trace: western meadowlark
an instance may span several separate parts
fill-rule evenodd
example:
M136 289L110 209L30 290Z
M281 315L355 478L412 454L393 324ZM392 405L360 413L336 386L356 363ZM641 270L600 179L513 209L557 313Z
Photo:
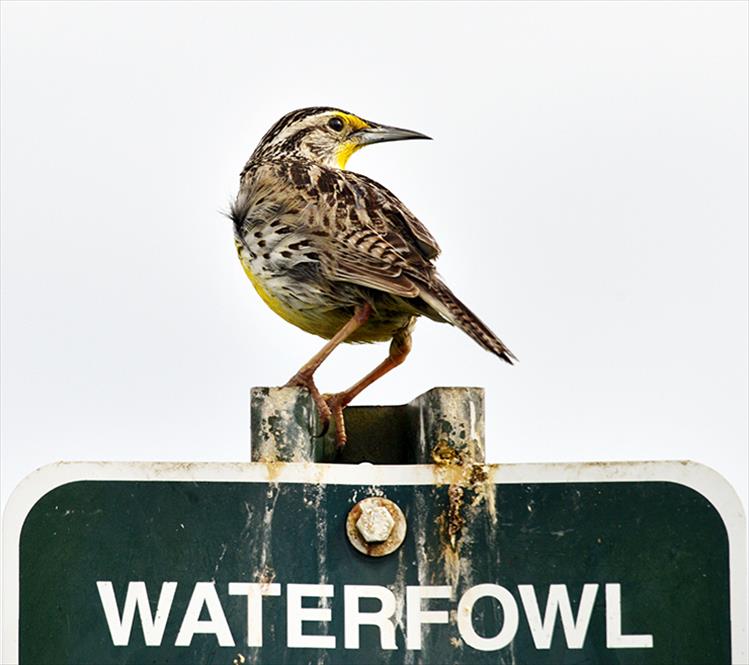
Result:
M244 270L263 301L282 318L308 332L330 340L286 384L307 387L317 406L325 429L333 416L338 446L346 442L343 409L360 391L403 362L411 348L411 332L418 315L457 326L488 350L511 364L515 357L496 335L453 295L438 276L433 261L441 251L431 234L393 193L368 177L344 170L350 155L365 145L389 141L430 138L420 133L378 124L339 109L317 106L291 112L276 122L260 141L241 173L239 193L231 209L237 250ZM312 379L315 371L341 342L374 342L391 340L388 358L348 390L332 395L321 395Z

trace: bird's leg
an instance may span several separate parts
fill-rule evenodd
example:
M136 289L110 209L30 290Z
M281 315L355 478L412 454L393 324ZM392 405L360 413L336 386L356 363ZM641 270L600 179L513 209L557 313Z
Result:
M327 430L331 415L331 411L326 401L320 393L313 381L314 373L335 348L349 337L368 320L372 312L372 306L366 303L356 309L351 319L325 344L320 351L316 354L286 383L284 387L298 386L307 388L318 409L323 427L322 436Z
M410 327L406 327L396 333L391 342L388 357L373 370L347 390L331 395L323 395L331 412L336 424L336 441L339 449L344 447L347 439L343 414L343 409L362 391L391 370L403 363L410 351L412 346Z

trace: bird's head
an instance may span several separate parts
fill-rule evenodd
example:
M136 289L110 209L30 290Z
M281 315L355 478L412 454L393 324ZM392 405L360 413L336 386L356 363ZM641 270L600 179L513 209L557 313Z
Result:
M351 155L363 146L381 142L414 139L428 139L429 137L417 132L383 125L369 121L339 109L324 107L314 107L294 111L281 118L265 135L255 150L251 160L270 159L307 159L327 167L343 169Z

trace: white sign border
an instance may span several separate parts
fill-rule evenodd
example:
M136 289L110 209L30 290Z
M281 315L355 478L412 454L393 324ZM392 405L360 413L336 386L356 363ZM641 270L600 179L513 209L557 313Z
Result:
M18 485L11 496L4 512L2 534L2 664L18 665L19 554L21 530L25 519L37 501L51 490L69 483L86 480L314 483L341 485L430 485L440 482L435 467L430 465L312 464L272 463L69 462L61 462L43 467L32 473ZM723 519L729 537L729 557L732 658L734 665L749 663L749 647L747 640L747 567L746 517L739 498L729 483L720 474L708 467L694 462L628 462L486 465L491 479L495 484L587 482L659 481L681 484L699 493L713 505Z

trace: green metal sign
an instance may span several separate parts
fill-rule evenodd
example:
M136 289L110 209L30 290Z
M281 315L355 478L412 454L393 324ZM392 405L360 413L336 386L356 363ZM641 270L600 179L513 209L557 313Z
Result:
M745 539L741 509L731 489L716 474L698 465L675 463L584 465L468 466L457 473L430 466L278 464L68 464L44 468L19 487L9 505L4 523L4 663L44 664L173 663L374 663L663 664L746 663ZM349 541L345 522L353 506L366 496L384 496L399 506L406 520L406 538L395 552L375 559L356 550Z

